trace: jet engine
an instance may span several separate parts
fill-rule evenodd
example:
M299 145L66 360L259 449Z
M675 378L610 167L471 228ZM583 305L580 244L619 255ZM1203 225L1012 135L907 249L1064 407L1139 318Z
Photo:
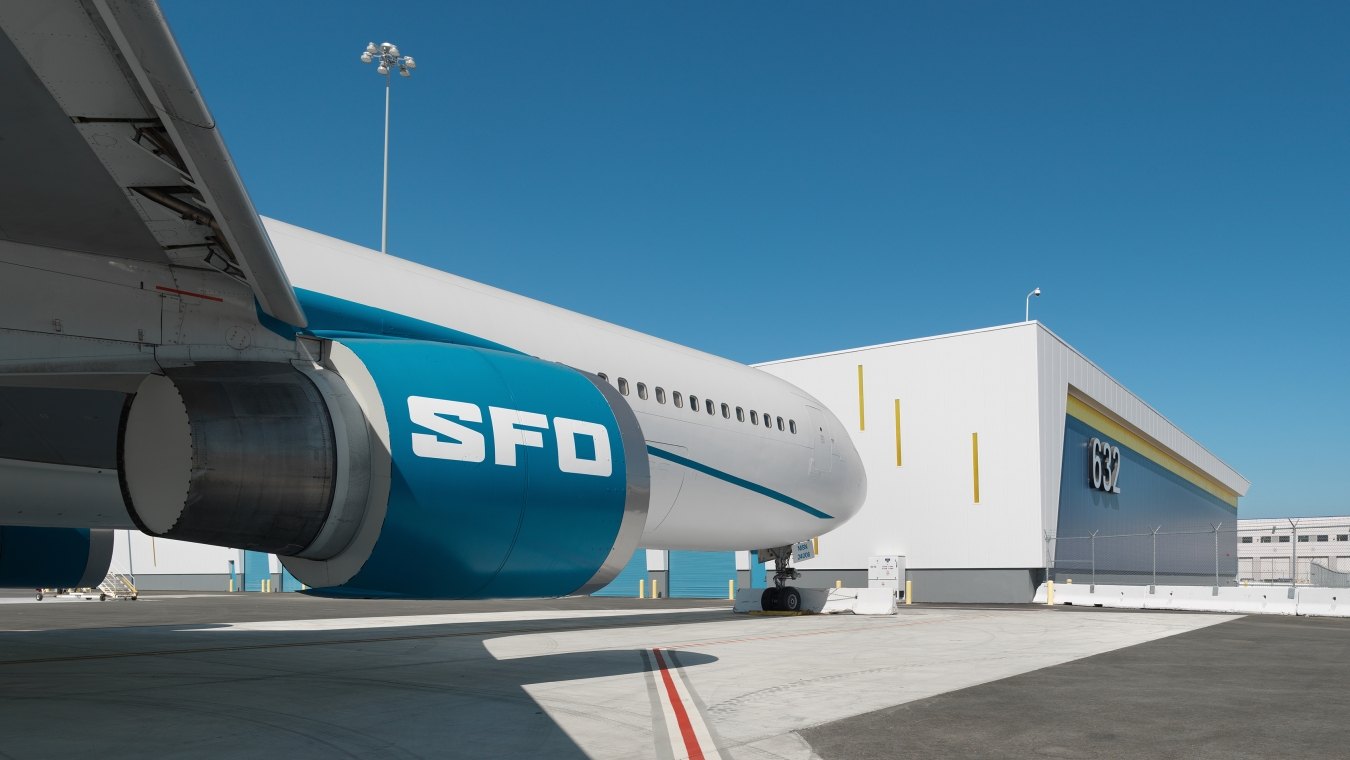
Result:
M506 351L405 339L347 338L326 342L320 361L291 364L204 363L147 377L124 409L119 436L119 477L131 520L150 535L276 553L295 577L325 595L438 598L537 597L589 592L611 581L635 550L646 520L650 484L642 432L629 406L607 383L569 367Z

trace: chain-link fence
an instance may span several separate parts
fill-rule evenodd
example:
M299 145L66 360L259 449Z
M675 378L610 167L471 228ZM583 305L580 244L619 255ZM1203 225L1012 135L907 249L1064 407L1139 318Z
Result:
M1289 518L1243 521L1238 540L1238 579L1246 583L1281 585L1306 585L1326 587L1350 588L1350 517L1333 518Z
M1086 535L1046 535L1047 576L1059 583L1073 582L1094 584L1234 585L1238 584L1238 527L1233 523L1217 523L1204 526L1156 526L1146 532L1108 533L1100 530Z
M1204 525L1156 525L1145 531L1098 531L1082 535L1045 535L1046 576L1060 583L1233 586L1240 584L1296 585L1350 588L1350 517L1255 520Z

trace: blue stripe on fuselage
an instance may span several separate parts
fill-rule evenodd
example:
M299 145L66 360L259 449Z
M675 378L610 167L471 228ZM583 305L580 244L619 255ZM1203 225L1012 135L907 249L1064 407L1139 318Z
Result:
M309 323L307 329L299 330L258 310L259 321L265 328L285 338L290 338L299 333L334 339L352 338L393 337L469 346L519 354L524 353L513 348L464 332L386 310L296 287L295 294L305 313Z
M648 445L647 450L650 455L684 466L731 484L762 495L793 507L821 519L833 519L832 516L786 495L763 486L662 449Z

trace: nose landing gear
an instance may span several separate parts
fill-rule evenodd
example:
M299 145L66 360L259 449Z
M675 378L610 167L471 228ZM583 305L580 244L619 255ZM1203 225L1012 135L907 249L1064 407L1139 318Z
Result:
M783 546L759 551L761 559L766 555L772 557L775 566L774 585L765 589L761 596L761 608L766 611L781 611L796 612L802 609L802 596L798 589L787 584L788 581L797 579L801 576L796 569L788 565L788 561L792 554L793 546Z

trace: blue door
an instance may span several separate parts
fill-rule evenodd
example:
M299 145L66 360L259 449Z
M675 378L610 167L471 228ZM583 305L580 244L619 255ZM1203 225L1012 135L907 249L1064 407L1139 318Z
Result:
M616 578L608 585L594 592L592 596L627 597L638 597L639 580L646 579L646 550L638 549L630 560Z
M270 555L266 553L250 551L244 551L244 591L258 592L262 590L262 580L270 578Z
M735 553L730 552L669 551L669 595L674 598L717 598L724 599L728 598L729 582L736 580Z

